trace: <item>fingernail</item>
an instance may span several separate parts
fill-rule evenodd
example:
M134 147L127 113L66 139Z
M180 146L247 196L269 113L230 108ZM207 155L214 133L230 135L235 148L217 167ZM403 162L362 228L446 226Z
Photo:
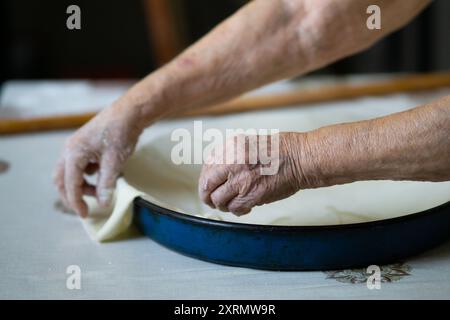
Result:
M113 189L101 189L98 196L98 199L101 205L106 207L107 206L109 205L114 191Z

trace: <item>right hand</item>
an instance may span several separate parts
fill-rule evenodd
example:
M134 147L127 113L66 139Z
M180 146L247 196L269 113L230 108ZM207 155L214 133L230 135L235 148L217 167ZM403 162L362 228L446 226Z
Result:
M57 187L63 203L74 210L82 217L87 217L87 205L81 196L86 195L96 196L100 205L106 206L111 202L116 180L126 160L133 151L139 136L142 131L137 124L137 117L132 116L131 111L122 111L112 106L101 112L67 139L54 173L54 182ZM86 183L85 174L93 174L98 171L96 186Z

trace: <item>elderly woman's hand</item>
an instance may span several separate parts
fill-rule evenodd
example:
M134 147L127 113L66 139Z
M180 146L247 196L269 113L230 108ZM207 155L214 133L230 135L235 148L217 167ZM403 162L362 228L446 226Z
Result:
M299 133L283 133L273 136L238 136L228 140L225 144L217 147L213 150L212 155L202 169L199 181L199 197L209 206L238 215L246 214L255 206L261 205L288 197L303 188L308 187L310 178L305 173L309 165L305 157L308 153L306 149L306 135ZM254 151L253 161L250 155ZM278 143L274 143L276 138Z
M64 204L73 209L82 217L87 217L87 206L82 198L83 194L96 196L100 204L105 206L110 202L117 178L125 161L133 151L140 132L136 123L136 119L132 116L132 112L120 112L112 106L99 114L67 139L54 173L54 180ZM98 177L96 186L87 183L84 174L92 174L98 171Z

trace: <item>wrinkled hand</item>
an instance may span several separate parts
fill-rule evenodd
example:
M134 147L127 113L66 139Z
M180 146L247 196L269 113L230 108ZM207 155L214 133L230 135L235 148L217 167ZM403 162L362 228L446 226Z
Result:
M275 152L269 153L260 148L262 136L257 136L257 139L248 139L248 136L244 136L245 144L236 143L236 137L229 140L223 145L215 148L209 160L203 165L199 181L199 197L207 204L213 208L231 212L236 215L242 215L250 212L253 207L276 201L290 196L306 186L307 179L303 173L302 163L304 142L305 137L300 133L279 133L278 148L273 148ZM261 150L266 154L270 154L271 161L270 165L279 167L275 174L262 174L261 169L268 166L267 162L262 164ZM226 154L234 153L234 160L245 159L244 163L237 161L229 165L230 161L222 161L227 158ZM252 148L257 154L257 161L252 161L248 151ZM233 142L237 148L233 149ZM267 149L271 148L269 143Z
M126 160L133 151L140 132L130 115L110 107L104 110L89 122L73 134L66 142L54 173L54 182L65 205L73 209L82 217L87 217L87 206L81 196L86 195L96 196L100 205L107 206L111 199L117 178ZM96 186L86 183L85 174L93 174L98 171L98 176Z

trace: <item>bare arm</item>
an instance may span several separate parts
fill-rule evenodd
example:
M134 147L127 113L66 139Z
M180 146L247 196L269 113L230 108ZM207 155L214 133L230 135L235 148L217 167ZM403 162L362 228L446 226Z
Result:
M299 158L306 157L304 163L305 171L313 174L303 179L304 185L313 187L334 185L361 180L405 180L428 181L445 181L450 180L450 96L431 103L411 110L372 120L326 127L310 132L306 136L305 149L299 154Z
M140 114L139 118L144 120L143 126L171 112L218 103L250 90L271 82L300 75L367 48L379 39L408 22L430 2L426 0L388 0L374 1L380 6L382 14L382 30L369 30L366 25L366 8L375 2L370 0L258 0L250 3L221 24L167 65L144 79L128 92L118 103L118 108L132 109Z
M302 74L364 49L382 37L408 22L428 4L430 0L375 0L381 8L383 16L382 30L370 31L366 26L366 9L374 0L255 0L248 4L171 62L148 76L138 83L109 108L104 110L67 140L64 150L56 168L54 179L63 201L81 215L86 217L87 207L82 198L83 194L95 195L101 204L106 205L110 200L116 179L125 161L132 152L140 134L145 127L170 113L189 108L196 108L220 102L272 81ZM97 170L99 174L96 186L87 184L83 173L91 173Z

